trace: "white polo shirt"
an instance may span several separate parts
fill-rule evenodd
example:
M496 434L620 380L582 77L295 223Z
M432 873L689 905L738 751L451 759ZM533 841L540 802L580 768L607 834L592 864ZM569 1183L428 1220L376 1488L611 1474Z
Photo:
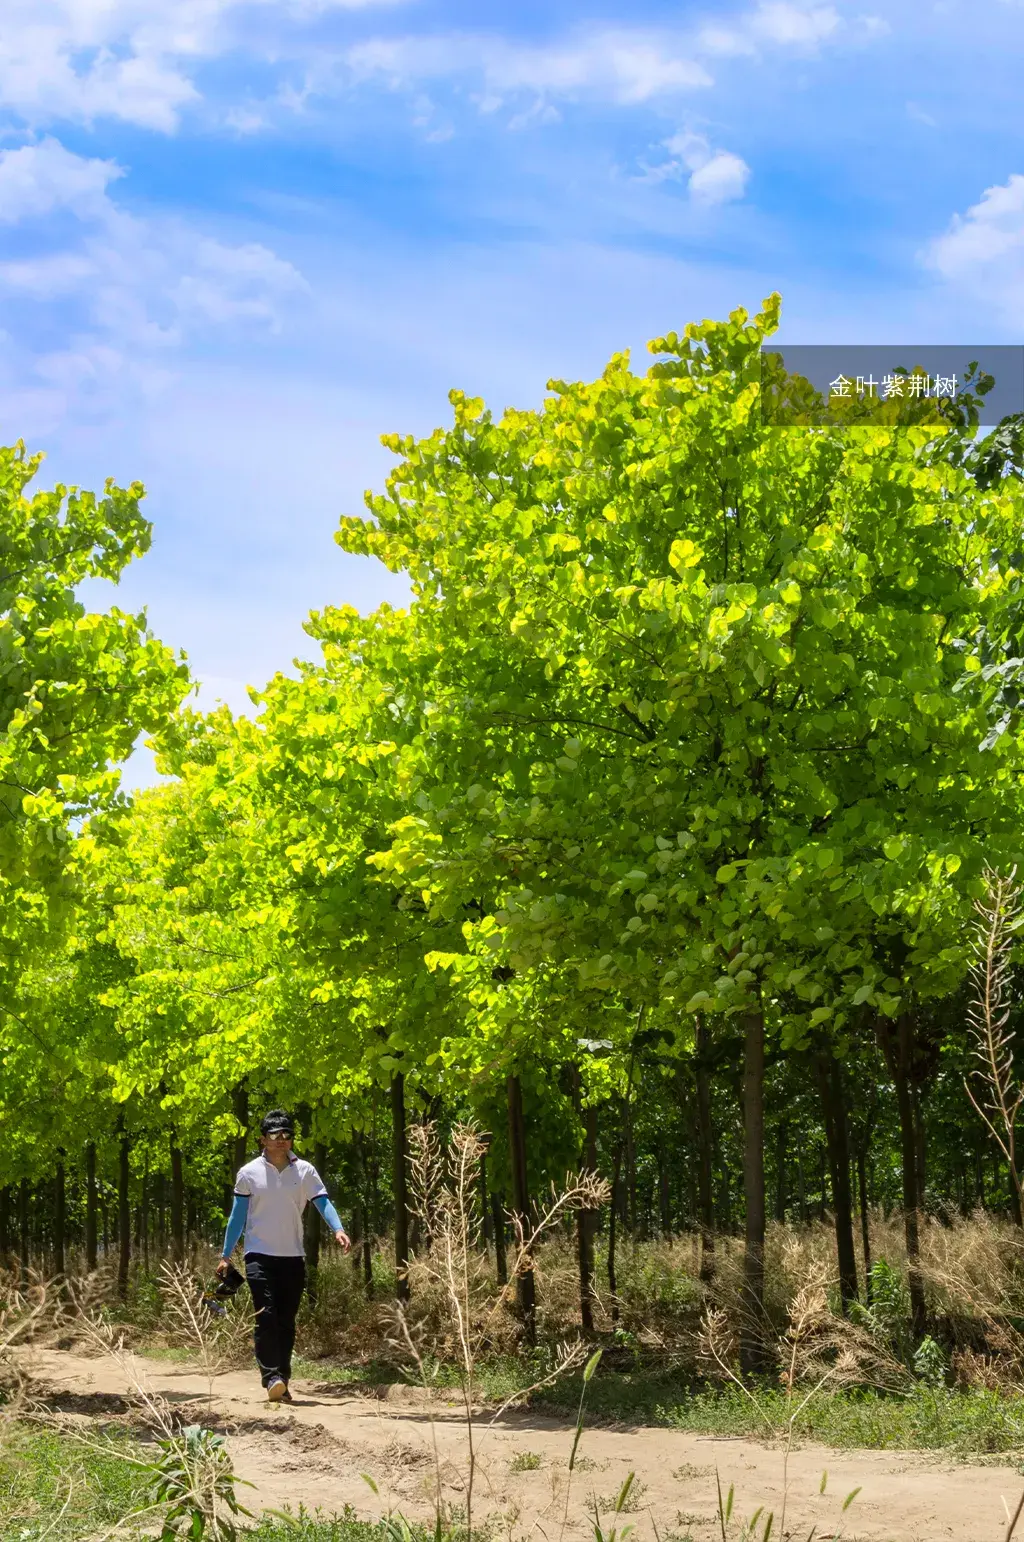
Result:
M298 1257L304 1254L302 1214L308 1202L328 1192L314 1166L290 1153L288 1166L280 1171L261 1154L238 1171L234 1189L235 1194L249 1197L249 1203L244 1235L244 1253L267 1254L273 1256Z

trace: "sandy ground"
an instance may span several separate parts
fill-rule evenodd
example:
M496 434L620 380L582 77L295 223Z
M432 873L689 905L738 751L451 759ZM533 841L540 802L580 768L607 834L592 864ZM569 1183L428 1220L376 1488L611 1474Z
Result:
M294 1404L270 1406L252 1372L227 1372L213 1380L211 1409L206 1379L188 1368L135 1357L131 1373L179 1410L185 1421L211 1423L227 1432L238 1473L255 1486L239 1492L248 1508L292 1506L333 1513L349 1504L367 1518L395 1508L412 1518L431 1515L435 1442L449 1503L465 1504L465 1428L455 1404L411 1387L381 1388L377 1397L310 1380L293 1382ZM786 1535L803 1542L814 1525L816 1542L835 1537L888 1542L996 1542L1006 1536L1007 1507L1014 1508L1024 1483L1010 1467L951 1465L920 1453L842 1452L804 1444L790 1454ZM593 1536L590 1505L614 1497L630 1470L636 1473L633 1505L621 1521L636 1524L635 1542L686 1538L704 1542L720 1537L716 1513L716 1467L724 1490L735 1485L735 1516L746 1519L761 1504L776 1513L776 1538L783 1490L783 1454L779 1448L745 1439L709 1438L649 1426L586 1429L569 1497L566 1539ZM496 1424L478 1423L474 1524L490 1516L496 1542L559 1542L573 1429L568 1422L527 1412L510 1412ZM131 1379L111 1360L40 1348L23 1361L37 1395L74 1417L108 1419L131 1412ZM845 1517L839 1515L843 1498L857 1486L862 1490ZM366 1472L379 1486L377 1498L361 1475ZM828 1472L827 1493L819 1494L823 1470Z

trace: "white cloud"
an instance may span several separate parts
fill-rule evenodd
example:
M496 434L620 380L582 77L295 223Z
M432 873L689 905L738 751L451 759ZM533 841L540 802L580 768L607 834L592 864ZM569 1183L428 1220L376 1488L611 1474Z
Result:
M276 331L280 325L278 301L289 293L307 289L305 281L295 268L262 245L255 243L232 247L204 238L197 244L192 269L181 276L171 293L178 312L184 319L199 318L221 323L246 318L267 321Z
M176 127L181 107L199 97L195 87L172 59L139 39L126 36L119 24L121 7L113 5L94 17L56 16L45 22L37 11L26 14L17 1L5 11L3 32L0 36L0 104L30 126L65 120L91 122L100 118L115 118L167 133Z
M27 390L47 391L56 403L124 389L153 391L165 380L172 352L196 333L207 337L211 327L279 332L290 306L309 286L295 267L258 242L232 244L216 240L178 220L135 217L117 204L107 190L120 171L114 163L77 156L50 137L39 143L0 152L0 220L21 224L31 246L27 255L0 263L0 297L16 303L5 308L14 337L7 358L17 357ZM38 307L59 305L63 340L56 349L31 345Z
M753 53L767 47L810 52L840 33L848 37L872 20L862 17L843 24L836 6L824 0L757 0L752 8L702 28L595 27L544 43L519 42L497 31L375 37L347 48L330 27L330 16L403 3L407 0L0 0L0 107L34 130L62 121L87 123L111 117L158 132L174 133L184 113L201 107L198 72L203 62L232 56L257 60L275 76L266 105L241 96L206 108L243 135L263 128L276 111L301 110L312 95L335 95L355 81L372 80L415 91L423 81L466 79L481 111L531 95L541 103L590 96L626 106L648 103L711 85L708 56ZM533 121L517 110L516 124Z
M642 180L654 182L686 180L691 197L695 203L711 206L743 198L750 175L750 168L740 156L726 150L713 150L705 136L689 131L683 131L663 142L663 148L669 152L669 158L645 169Z
M570 98L591 93L627 106L713 84L705 68L669 39L647 32L617 30L601 32L575 42L540 46L514 45L499 37L467 34L431 37L376 38L350 48L344 58L355 79L383 78L394 88L412 87L426 80L470 76L480 82L477 103L481 111L492 111L508 99L523 95Z
M978 203L970 207L965 216L955 214L947 231L932 241L924 253L926 263L967 296L993 307L1014 329L1024 328L1024 174L1011 174L1006 183L987 187Z
M750 55L766 44L812 51L839 32L842 22L839 13L832 4L799 3L795 0L760 0L752 11L738 15L730 25L710 24L699 33L700 46L708 53L723 55Z
M801 6L789 0L762 0L749 22L753 33L767 41L785 46L813 47L834 34L840 26L839 14L832 5L819 5Z
M106 190L110 182L123 174L122 168L110 161L84 158L69 152L54 138L46 138L42 142L0 152L0 223L17 223L25 219L46 215L59 208L71 208L80 218L96 217L109 208Z
M743 159L731 152L718 151L702 166L698 168L691 174L688 184L691 195L695 201L707 205L714 205L743 198L751 170Z
M0 105L32 128L60 121L90 122L110 117L169 134L176 129L183 109L200 101L192 74L198 61L250 49L252 18L264 17L278 33L300 28L331 11L357 10L389 0L218 0L3 0L3 23L0 32Z

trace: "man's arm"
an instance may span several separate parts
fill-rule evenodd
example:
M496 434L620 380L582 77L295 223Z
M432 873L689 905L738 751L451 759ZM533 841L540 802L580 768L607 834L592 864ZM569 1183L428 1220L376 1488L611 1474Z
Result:
M312 1202L334 1234L336 1240L347 1253L351 1245L350 1240L343 1226L335 1207L326 1193L321 1193L313 1198Z
M217 1266L218 1275L226 1272L231 1254L236 1246L244 1231L249 1208L249 1195L235 1193L233 1205L227 1224L221 1258Z

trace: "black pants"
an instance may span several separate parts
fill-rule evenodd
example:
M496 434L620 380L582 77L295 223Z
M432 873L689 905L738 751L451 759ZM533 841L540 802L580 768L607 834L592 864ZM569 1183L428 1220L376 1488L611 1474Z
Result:
M292 1354L295 1336L295 1322L305 1284L305 1261L303 1257L282 1257L248 1252L245 1256L245 1271L255 1310L254 1350L264 1388L277 1376L290 1381Z

